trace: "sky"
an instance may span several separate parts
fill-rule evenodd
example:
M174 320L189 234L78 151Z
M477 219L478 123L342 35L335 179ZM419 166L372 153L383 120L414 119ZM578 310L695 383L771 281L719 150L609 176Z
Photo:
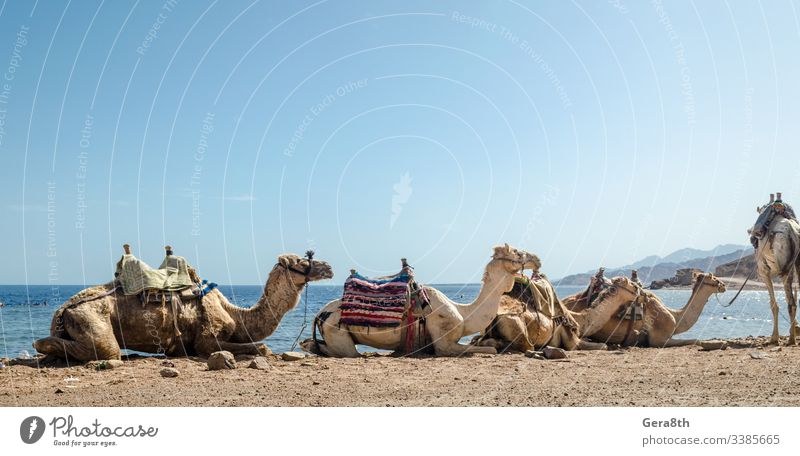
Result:
M110 280L125 242L144 260L157 266L167 243L197 267L203 277L224 284L261 284L280 253L311 250L333 266L339 284L352 267L367 275L396 272L406 256L424 283L478 282L494 245L505 243L538 254L549 277L631 262L686 247L707 249L723 243L747 244L747 230L770 192L782 191L789 202L800 200L800 102L800 6L789 2L709 2L355 1L3 1L0 5L0 252L0 284L93 284Z

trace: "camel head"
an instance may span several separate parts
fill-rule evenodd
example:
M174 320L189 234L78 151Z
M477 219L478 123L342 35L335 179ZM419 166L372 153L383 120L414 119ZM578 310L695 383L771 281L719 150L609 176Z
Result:
M492 257L493 261L498 261L502 263L508 272L516 273L524 269L530 269L534 271L539 271L541 264L540 259L535 255L525 251L516 249L506 244L502 246L496 246Z
M712 287L716 289L715 293L723 293L727 291L726 285L718 278L711 273L700 273L696 272L692 274L695 281L695 289L704 286Z
M290 276L293 283L298 287L302 287L310 282L333 278L333 273L332 268L327 262L319 260L313 259L313 253L311 256L301 257L295 254L283 254L278 257L278 261L274 268L283 268Z
M601 296L604 293L612 294L619 292L630 294L632 299L638 297L643 291L639 285L627 278L619 275L611 280L611 287L601 292ZM599 301L599 298L595 301Z

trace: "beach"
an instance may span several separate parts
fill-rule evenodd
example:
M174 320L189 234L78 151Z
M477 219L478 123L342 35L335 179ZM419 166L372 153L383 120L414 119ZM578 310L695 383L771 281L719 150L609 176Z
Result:
M37 368L15 365L0 369L0 406L224 406L239 407L262 406L670 406L800 406L800 348L767 346L765 338L730 340L733 346L724 350L702 351L696 346L664 349L636 348L608 351L574 351L564 360L537 360L518 354L480 355L452 358L400 358L374 353L357 359L336 359L311 356L295 361L284 361L274 355L268 357L269 370L248 369L249 360L241 358L233 370L207 371L205 360L193 358L170 358L180 373L175 379L160 376L163 359L137 357L112 370L97 370L83 366Z

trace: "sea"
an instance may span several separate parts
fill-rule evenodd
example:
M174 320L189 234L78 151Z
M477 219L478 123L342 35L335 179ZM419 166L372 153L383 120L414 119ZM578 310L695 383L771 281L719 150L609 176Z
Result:
M4 304L0 309L0 357L27 357L36 355L31 342L48 335L52 315L64 301L82 289L82 286L16 285L0 286L0 303ZM743 291L737 300L729 307L724 307L736 291L711 296L699 320L691 330L678 336L682 338L712 339L770 335L772 331L772 320L767 291ZM297 307L285 315L276 331L264 341L275 353L292 350L295 340L310 337L312 320L317 311L328 302L342 296L342 285L311 285ZM244 307L250 307L256 303L263 290L261 285L221 286L221 291L235 304ZM460 303L470 303L480 291L480 284L443 284L434 286L454 301ZM655 292L668 307L680 308L687 302L691 292L687 290L656 290ZM780 307L779 323L783 336L788 332L788 321L783 292L777 294ZM556 287L558 296L563 297L582 291L582 287Z

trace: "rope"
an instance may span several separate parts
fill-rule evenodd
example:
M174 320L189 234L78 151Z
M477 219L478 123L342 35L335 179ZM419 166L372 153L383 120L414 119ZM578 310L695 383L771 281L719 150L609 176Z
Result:
M756 271L757 267L752 269L739 289L732 299L731 299L727 305L721 304L720 305L725 308L730 307L733 303L738 297L749 280L753 275L754 272Z
M307 326L308 304L308 286L306 286L304 292L304 308L303 323L296 338L295 339L291 347L291 351L294 351L303 333Z

